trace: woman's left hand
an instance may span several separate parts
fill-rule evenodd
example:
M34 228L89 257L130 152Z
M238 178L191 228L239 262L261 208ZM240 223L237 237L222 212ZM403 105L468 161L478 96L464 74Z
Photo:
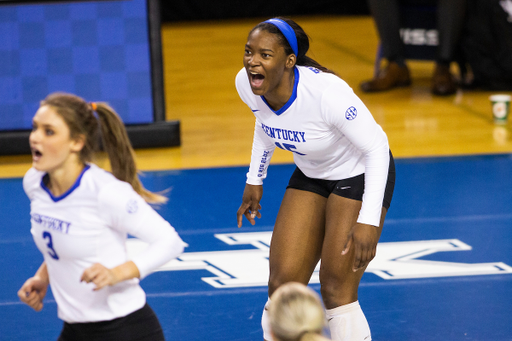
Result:
M115 274L112 270L107 268L99 263L95 263L90 267L84 270L82 275L81 280L87 283L93 283L97 286L93 289L96 291L101 289L106 286L112 286L118 282Z
M346 255L349 251L351 247L354 247L354 254L355 254L353 267L353 271L355 272L366 267L376 254L376 249L379 237L378 228L371 225L357 223L352 228L348 236L342 255Z

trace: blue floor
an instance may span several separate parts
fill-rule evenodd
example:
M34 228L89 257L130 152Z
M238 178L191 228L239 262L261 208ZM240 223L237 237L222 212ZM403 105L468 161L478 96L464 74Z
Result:
M363 277L359 294L360 302L370 324L374 341L449 341L470 340L489 341L512 340L512 155L444 158L396 159L397 181L393 200L379 245L378 255ZM236 228L236 214L244 187L246 167L149 172L141 179L150 190L171 188L169 204L159 210L189 245L180 260L169 263L163 271L156 272L140 282L148 295L148 301L158 315L168 340L261 340L260 319L262 308L267 296L265 285L268 247L268 240L287 181L294 168L290 165L272 165L264 187L262 217L254 227L245 222L241 229ZM16 293L23 282L35 272L42 259L31 238L29 230L29 203L22 190L21 179L0 179L0 340L56 340L62 324L56 315L56 305L50 293L47 297L43 311L37 313L19 302ZM318 291L319 286L313 277L311 287Z

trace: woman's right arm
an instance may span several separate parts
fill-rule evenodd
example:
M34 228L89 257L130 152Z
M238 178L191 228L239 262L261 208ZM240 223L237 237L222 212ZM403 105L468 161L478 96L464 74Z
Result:
M255 217L261 218L261 213L258 211L261 209L261 205L259 203L262 197L263 191L263 185L252 185L247 183L244 190L242 201L242 203L237 212L237 216L238 228L242 227L243 216L245 216L249 222L253 225L255 225Z
M265 133L259 120L256 119L252 150L251 162L250 165L241 205L237 212L237 219L238 227L242 226L243 215L244 215L253 226L255 223L255 217L261 218L261 214L259 211L261 208L260 202L263 192L262 184L267 175L267 170L272 156L276 146L273 143Z
M22 302L24 302L35 310L38 311L42 310L43 306L43 300L46 294L49 283L49 278L47 268L44 261L37 271L35 275L27 280L22 286L18 292L18 296Z

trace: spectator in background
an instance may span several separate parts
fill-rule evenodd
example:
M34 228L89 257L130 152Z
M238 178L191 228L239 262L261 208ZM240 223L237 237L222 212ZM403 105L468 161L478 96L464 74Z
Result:
M471 70L473 78L470 87L491 91L512 91L512 0L468 0L464 32L461 43L463 57Z
M271 332L275 341L287 340L308 341L326 341L329 340L322 336L322 331L326 324L324 309L317 293L303 284L296 282L289 282L279 287L272 295L268 310L270 323Z
M405 62L404 47L400 35L400 4L424 5L437 5L437 27L439 34L439 40L437 56L431 86L432 93L436 95L450 95L455 93L457 89L456 81L450 70L450 65L454 58L464 23L466 0L368 0L369 7L375 22L381 43L383 56L387 61L387 66L379 71L373 79L361 83L361 89L365 92L376 92L389 90L396 87L409 86L411 82L409 70Z

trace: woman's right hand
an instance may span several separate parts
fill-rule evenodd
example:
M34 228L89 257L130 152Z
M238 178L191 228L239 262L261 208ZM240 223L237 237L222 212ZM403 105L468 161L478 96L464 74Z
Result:
M237 217L238 227L240 228L242 225L243 216L245 216L249 222L253 225L255 225L255 217L261 218L261 213L258 211L261 209L261 205L259 203L262 197L263 193L263 185L254 185L246 184L244 191L241 205L237 212Z
M25 303L31 307L36 311L41 311L43 307L43 298L45 297L49 283L36 276L28 279L23 285L18 292L18 296L21 301Z

